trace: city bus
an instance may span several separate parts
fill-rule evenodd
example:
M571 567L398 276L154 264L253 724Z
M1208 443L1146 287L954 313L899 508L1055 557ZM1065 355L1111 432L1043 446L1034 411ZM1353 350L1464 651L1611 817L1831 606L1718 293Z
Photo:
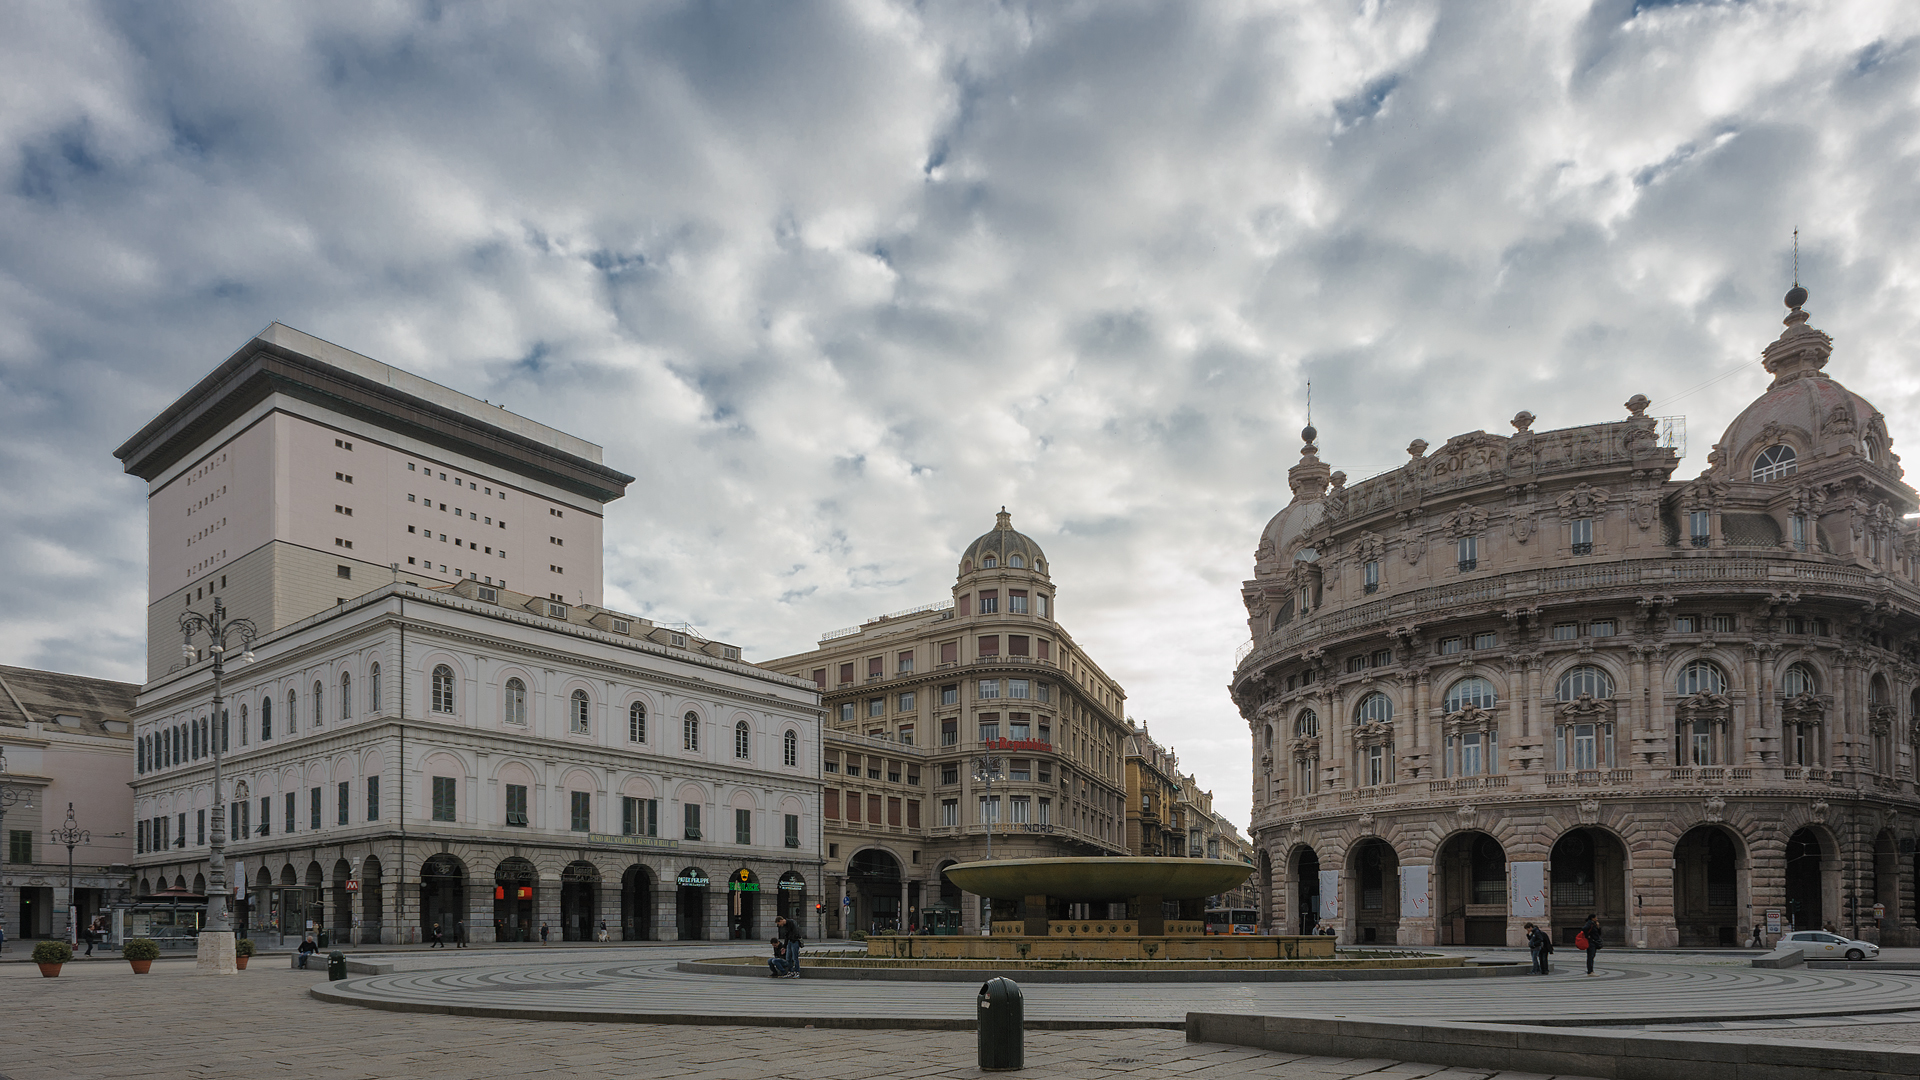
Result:
M1255 910L1250 908L1209 908L1205 913L1206 932L1212 934L1245 934L1249 935L1257 933L1257 915Z

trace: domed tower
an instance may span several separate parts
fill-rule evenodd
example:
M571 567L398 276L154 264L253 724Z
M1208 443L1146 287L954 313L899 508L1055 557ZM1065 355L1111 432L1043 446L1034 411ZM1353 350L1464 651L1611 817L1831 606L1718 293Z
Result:
M1002 506L993 529L973 540L962 552L953 592L957 614L963 617L974 613L987 615L1002 612L1054 620L1053 589L1044 552L1036 541L1011 527L1011 514Z

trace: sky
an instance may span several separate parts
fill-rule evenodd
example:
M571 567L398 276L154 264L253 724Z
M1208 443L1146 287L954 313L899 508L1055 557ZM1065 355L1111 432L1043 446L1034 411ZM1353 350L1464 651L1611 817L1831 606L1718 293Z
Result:
M607 463L638 478L607 518L607 604L742 645L751 660L807 650L822 632L949 596L959 552L1005 506L1051 558L1061 621L1232 820L1246 824L1251 766L1247 729L1224 689L1247 628L1239 596L1263 523L1284 505L1309 383L1322 457L1356 480L1404 461L1402 447L1538 415L1538 430L1619 418L1635 392L1687 420L1689 477L1728 421L1766 385L1758 351L1777 334L1797 255L1814 323L1837 339L1830 371L1885 411L1896 443L1920 421L1920 3L1500 2L938 3L103 3L9 2L0 39L0 561L0 662L138 681L144 653L144 485L121 472L111 450L270 321L277 320L603 445Z

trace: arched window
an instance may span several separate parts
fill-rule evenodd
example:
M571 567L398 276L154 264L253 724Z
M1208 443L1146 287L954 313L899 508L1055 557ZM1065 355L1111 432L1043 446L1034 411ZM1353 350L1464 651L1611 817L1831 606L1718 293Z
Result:
M1681 670L1676 681L1676 695L1683 698L1699 693L1725 694L1726 680L1723 672L1712 662L1704 660L1693 660Z
M1863 439L1863 445L1865 456L1869 462L1878 463L1880 459L1880 448L1878 440L1869 436Z
M1869 685L1869 705L1883 705L1888 704L1890 696L1888 683L1884 675L1876 674L1871 678Z
M797 732L790 729L783 735L783 763L789 767L798 767L798 741Z
M246 745L249 728L249 714L248 705L243 702L240 707L241 717L241 722L239 726L241 745ZM223 753L226 747L223 739Z
M290 689L287 694L286 711L287 731L290 736L297 730L297 691Z
M451 714L455 711L454 676L450 667L444 664L435 666L431 675L431 708L434 712Z
M576 689L571 693L570 704L571 732L578 734L588 734L590 730L590 718L591 704L588 694L582 689Z
M345 721L351 719L351 677L349 673L343 672L340 678L340 720Z
M381 665L376 662L371 665L370 669L368 706L370 715L377 715L382 708L381 697Z
M1365 696L1357 705L1354 716L1357 726L1369 723L1391 723L1393 711L1392 701L1383 693L1376 691Z
M1457 712L1466 706L1471 705L1484 709L1492 709L1496 704L1497 696L1493 685L1485 678L1474 676L1456 681L1449 689L1444 701L1444 713L1451 714Z
M985 569L997 568L998 564L997 557L991 554L983 556L982 563L982 567Z
M644 743L646 739L646 731L647 711L644 702L635 701L629 707L629 741L633 743Z
M527 690L525 684L519 678L509 678L505 684L503 696L503 722L523 726L527 723Z
M1316 711L1310 709L1305 709L1296 717L1295 732L1296 737L1312 738L1318 736L1318 723ZM1391 710L1389 705L1389 715Z
M1611 698L1615 692L1615 685L1610 675L1602 669L1591 665L1582 665L1569 670L1561 676L1557 686L1556 699L1561 702L1573 702L1585 695L1597 700Z
M261 703L260 726L260 739L264 741L272 738L272 699L264 696Z
M317 679L313 685L313 709L312 720L316 727L324 722L323 703L323 684Z
M736 759L747 760L751 758L751 729L748 723L743 720L736 723L734 731L734 751Z
M1756 457L1752 470L1751 477L1754 482L1770 482L1792 476L1797 472L1796 454L1792 447L1784 444L1776 444L1765 449Z
M1818 685L1814 670L1804 663L1796 663L1787 670L1782 680L1782 691L1789 699L1804 694L1813 694L1818 692Z
M136 742L137 754L137 774L144 774L147 770L147 743L144 735Z
M683 749L690 751L698 751L700 747L699 730L700 721L697 713L690 711L685 714L683 721Z
M1269 724L1264 727L1264 749L1271 751L1273 745L1274 735L1273 725Z
M1009 568L1024 568L1024 560L1021 555L1016 554L1009 556L1008 563Z

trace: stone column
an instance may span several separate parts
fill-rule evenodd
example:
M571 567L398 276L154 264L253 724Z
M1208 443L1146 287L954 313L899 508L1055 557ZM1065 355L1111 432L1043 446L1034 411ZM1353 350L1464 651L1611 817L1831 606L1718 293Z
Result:
M1414 698L1414 714L1410 727L1416 752L1420 757L1427 777L1433 776L1433 763L1434 759L1432 733L1428 728L1431 707L1432 679L1429 669L1423 665L1415 671Z
M551 940L560 940L563 936L561 921L561 879L557 873L538 871L535 895L535 907L531 939L538 941L540 925L545 924L549 929Z
M1664 703L1666 683L1664 669L1665 645L1655 645L1647 651L1647 720L1644 745L1648 765L1655 765L1666 760L1671 752L1670 725ZM1652 947L1650 934L1648 947Z
M483 876L468 866L467 901L467 927L468 941L473 944L490 944L496 942L496 928L494 924L494 887L491 871L486 871Z

